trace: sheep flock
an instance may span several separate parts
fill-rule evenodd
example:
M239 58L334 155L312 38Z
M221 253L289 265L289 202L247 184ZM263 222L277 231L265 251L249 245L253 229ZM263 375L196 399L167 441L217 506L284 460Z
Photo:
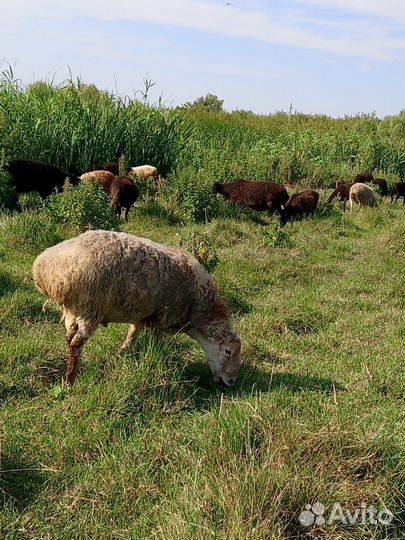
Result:
M191 254L181 249L164 246L134 235L110 231L92 230L47 249L36 258L33 267L35 286L50 300L59 305L65 325L69 353L66 380L70 386L74 382L82 349L100 324L129 323L128 334L121 349L126 350L133 342L140 328L145 327L152 331L183 332L199 343L204 350L215 381L231 387L238 374L241 361L241 340L233 328L231 310L221 297L214 279ZM130 210L139 198L140 185L148 179L160 180L157 167L150 165L133 166L123 170L119 160L92 166L81 174L77 170L63 171L53 165L31 160L18 159L8 163L5 168L9 175L16 194L38 191L41 197L46 197L69 181L74 187L82 182L95 182L109 195L113 212L119 221L123 208L127 222ZM230 204L279 215L280 225L315 214L320 198L320 193L310 188L290 195L286 187L276 182L241 180L214 184L212 190L215 195L225 198ZM344 211L348 201L351 213L356 207L374 207L378 205L377 191L380 197L391 196L391 202L403 196L405 206L405 182L399 182L390 190L385 179L373 177L372 173L364 172L355 176L351 182L339 181L325 203L340 201Z

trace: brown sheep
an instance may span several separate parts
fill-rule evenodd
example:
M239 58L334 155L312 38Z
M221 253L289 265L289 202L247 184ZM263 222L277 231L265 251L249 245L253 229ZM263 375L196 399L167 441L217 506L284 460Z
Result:
M114 179L114 174L108 171L104 170L97 170L85 173L80 176L81 180L86 182L93 181L99 184L107 194L110 194L111 185Z
M354 203L356 203L361 207L369 206L373 207L377 207L377 202L374 190L365 184L363 183L355 183L350 189L349 199L350 203L350 208L352 211Z
M214 192L222 195L229 200L235 205L244 205L256 211L268 211L272 212L276 211L280 212L284 207L289 198L288 192L284 186L273 182L265 182L240 180L234 182L221 184L217 182L213 187Z
M107 162L103 165L99 166L94 165L86 169L85 173L94 171L99 170L103 170L108 171L115 175L119 175L119 166L118 162Z
M295 217L306 215L307 216L314 215L319 199L319 193L314 190L305 190L300 193L293 194L288 201L280 215L280 222L283 227L289 220L293 221Z
M333 199L338 198L342 203L343 201L343 208L345 211L346 207L346 203L349 199L350 192L350 188L355 184L353 183L343 183L339 185L338 185L334 191L332 193L329 198L327 202L331 203Z
M346 183L346 181L344 180L337 180L335 184L335 188L336 188L341 185Z
M164 246L146 239L123 233L96 230L87 232L49 248L38 256L33 265L33 275L36 287L51 300L59 304L63 313L70 353L66 378L69 385L73 384L77 371L80 354L85 344L100 324L117 323L130 323L130 328L121 350L127 349L142 327L174 333L183 332L198 342L205 351L215 382L221 382L227 386L232 386L238 374L241 361L241 341L233 328L230 309L221 298L213 278L192 255L181 249Z
M388 184L385 178L377 178L372 180L371 179L371 183L379 187L380 192L382 196L387 196L388 194Z
M120 220L121 214L121 209L125 207L125 221L128 221L129 212L131 207L139 197L139 191L133 180L129 177L125 176L115 176L110 187L110 192L113 202L114 213Z
M394 186L391 192L391 202L392 204L393 200L395 196L395 202L397 202L400 197L404 197L403 205L405 205L405 182L401 181L402 182L397 182Z
M360 183L371 182L374 178L372 174L367 172L365 173L360 173L355 176L353 183L359 182Z

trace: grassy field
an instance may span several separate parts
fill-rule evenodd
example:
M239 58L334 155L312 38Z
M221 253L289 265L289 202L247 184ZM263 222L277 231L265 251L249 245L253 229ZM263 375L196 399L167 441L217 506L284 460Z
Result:
M378 208L342 213L338 207L321 207L316 218L289 225L281 232L265 217L242 211L212 220L208 225L180 225L146 202L139 203L123 230L174 246L186 242L190 233L206 234L220 261L214 272L222 291L234 310L237 329L243 340L243 365L235 388L225 391L212 384L209 370L199 346L184 336L168 336L160 342L143 333L132 353L119 356L118 349L127 329L121 324L99 329L86 347L78 379L72 390L62 386L67 351L58 310L41 311L44 298L34 289L30 265L41 250L64 237L64 231L36 226L35 213L0 216L0 394L1 406L0 535L8 540L33 538L168 539L385 538L405 538L405 459L404 272L405 236L404 208L384 202ZM306 504L323 503L328 516L335 501L352 512L363 503L392 511L394 518L389 525L368 523L351 526L336 522L308 528L300 524L299 516Z

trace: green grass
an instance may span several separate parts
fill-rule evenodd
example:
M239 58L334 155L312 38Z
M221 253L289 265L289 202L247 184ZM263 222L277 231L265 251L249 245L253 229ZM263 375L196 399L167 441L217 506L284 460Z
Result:
M403 207L383 203L379 208L350 212L320 211L316 218L286 226L280 245L275 240L268 217L257 223L249 212L199 225L183 227L152 206L139 202L123 230L175 246L192 233L207 231L220 260L215 272L221 289L231 304L243 343L243 364L235 389L224 391L214 385L200 347L184 336L167 336L159 341L144 332L132 353L119 356L118 349L127 329L122 324L99 329L84 350L81 371L72 390L60 385L65 371L66 349L63 324L56 307L42 313L43 296L34 289L30 267L38 251L59 239L46 228L29 243L30 215L0 217L0 392L1 410L0 533L5 539L52 538L261 539L321 537L330 538L403 538L405 533L405 451L404 282L405 223ZM330 510L335 501L352 511L363 502L392 510L395 519L388 528L371 524L352 527L329 525L308 531L297 520L305 504L320 501Z

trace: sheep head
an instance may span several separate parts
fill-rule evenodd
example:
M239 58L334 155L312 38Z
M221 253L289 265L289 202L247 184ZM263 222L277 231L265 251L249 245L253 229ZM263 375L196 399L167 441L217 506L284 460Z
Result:
M224 194L224 184L222 184L219 182L215 182L213 186L213 192L215 193Z
M238 375L241 363L241 342L240 338L231 328L218 324L213 324L188 334L200 343L206 354L213 376L214 382L220 382L229 387L233 385Z

